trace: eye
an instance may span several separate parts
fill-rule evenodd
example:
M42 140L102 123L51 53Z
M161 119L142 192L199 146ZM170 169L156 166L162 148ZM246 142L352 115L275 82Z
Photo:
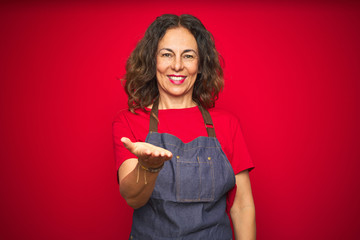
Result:
M194 56L190 54L186 54L185 53L184 58L189 59L193 59L194 57Z
M171 53L162 53L161 56L164 57L171 57L172 56Z

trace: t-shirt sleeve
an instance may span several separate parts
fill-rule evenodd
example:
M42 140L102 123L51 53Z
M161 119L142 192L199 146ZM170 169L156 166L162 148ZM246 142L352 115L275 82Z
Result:
M247 170L251 171L255 166L250 156L244 137L238 119L236 118L235 122L233 138L233 151L231 164L233 168L235 175L241 172L242 171Z
M117 116L115 118L112 125L113 140L114 146L115 159L116 171L117 172L122 163L126 160L132 158L137 158L137 157L124 147L123 142L122 144L121 139L122 137L126 137L130 139L131 141L136 142L135 137L131 129L127 119L124 114L124 110L120 112L119 112Z

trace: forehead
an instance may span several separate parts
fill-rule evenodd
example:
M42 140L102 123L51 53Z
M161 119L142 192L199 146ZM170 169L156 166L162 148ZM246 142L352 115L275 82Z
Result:
M197 51L197 43L195 38L189 30L183 27L178 27L176 28L168 29L162 39L159 41L158 46L158 50L160 50L163 48L168 48L174 50L179 50L192 49Z

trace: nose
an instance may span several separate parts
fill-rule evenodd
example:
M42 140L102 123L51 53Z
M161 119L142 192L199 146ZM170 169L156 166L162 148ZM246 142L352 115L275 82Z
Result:
M173 70L177 72L182 70L183 68L183 62L181 56L176 56L173 61L172 66Z

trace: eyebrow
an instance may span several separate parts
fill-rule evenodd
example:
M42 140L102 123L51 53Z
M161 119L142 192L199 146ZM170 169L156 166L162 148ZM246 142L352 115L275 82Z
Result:
M181 53L183 54L189 52L194 52L196 55L197 53L195 50L191 49L186 49ZM159 52L163 50L165 50L171 52L175 54L175 52L171 49L167 48L163 48L159 50Z

